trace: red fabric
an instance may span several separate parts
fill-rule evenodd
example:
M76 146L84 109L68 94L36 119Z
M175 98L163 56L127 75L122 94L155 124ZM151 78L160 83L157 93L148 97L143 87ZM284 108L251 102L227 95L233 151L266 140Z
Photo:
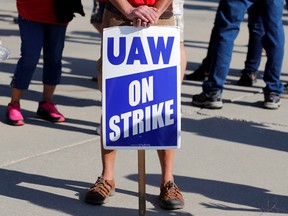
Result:
M53 24L60 24L56 22L54 3L54 0L17 0L17 7L19 15L24 18L31 21L46 23Z
M128 0L130 4L134 6L143 5L147 5L151 6L155 4L156 0Z

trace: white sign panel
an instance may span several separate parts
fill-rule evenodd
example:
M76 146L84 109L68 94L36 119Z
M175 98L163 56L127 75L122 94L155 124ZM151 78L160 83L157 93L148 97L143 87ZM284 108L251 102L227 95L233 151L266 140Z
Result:
M154 26L146 28L137 28L130 26L124 26L104 29L102 53L103 61L103 78L102 82L103 104L103 117L102 121L103 135L103 143L105 149L174 149L180 147L180 132L181 128L180 99L180 35L178 27Z

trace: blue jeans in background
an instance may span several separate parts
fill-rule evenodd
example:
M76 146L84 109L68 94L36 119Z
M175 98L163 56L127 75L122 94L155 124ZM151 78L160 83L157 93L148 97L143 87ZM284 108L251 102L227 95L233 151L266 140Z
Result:
M208 80L204 82L202 86L205 93L213 92L217 91L222 92L224 88L224 84L228 73L232 55L235 40L239 32L240 25L244 18L246 12L256 1L263 23L265 33L262 39L262 44L267 54L267 62L265 66L264 79L266 85L264 89L264 93L274 92L278 94L281 94L283 90L283 86L280 81L280 77L284 52L284 33L282 21L282 13L284 5L284 1L280 0L220 0L215 21L215 32L213 32L214 39L211 45L212 52Z
M11 82L11 86L18 89L24 90L28 89L30 83L34 72L39 61L42 49L43 47L43 75L42 80L44 84L51 85L56 85L60 83L61 75L62 63L61 63L66 31L67 26L48 24L30 21L24 19L19 17L18 21L20 30L21 42L21 56L17 64L12 81Z
M261 16L261 13L259 5L258 7L259 1L256 1L248 10L248 24L249 34L248 49L245 64L245 70L247 70L253 72L257 72L261 61L263 47L262 46L262 39L265 33L265 32Z

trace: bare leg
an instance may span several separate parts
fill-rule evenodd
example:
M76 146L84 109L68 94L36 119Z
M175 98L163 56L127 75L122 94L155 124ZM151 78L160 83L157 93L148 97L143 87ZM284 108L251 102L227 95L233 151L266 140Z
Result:
M101 129L101 147L102 165L103 168L102 173L102 177L106 180L114 180L114 168L116 156L117 151L115 150L105 150L103 147L102 132L103 130ZM102 118L101 120L101 126L102 128Z
M114 167L116 156L116 150L105 150L101 144L101 149L102 163L103 169L102 173L102 177L106 180L114 180Z
M51 101L55 90L56 88L56 86L54 85L48 85L44 84L43 89L43 101Z
M12 88L11 101L11 103L15 102L20 103L20 99L21 99L23 94L23 90L14 88Z
M176 150L159 150L157 151L161 167L162 174L162 178L161 180L163 184L165 184L169 181L174 181L173 175L173 171L174 155L174 151Z

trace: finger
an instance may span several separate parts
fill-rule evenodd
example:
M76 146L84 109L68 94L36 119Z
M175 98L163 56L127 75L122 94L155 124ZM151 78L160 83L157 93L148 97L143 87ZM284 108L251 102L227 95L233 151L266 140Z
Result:
M137 27L141 26L142 22L142 21L139 17L137 20Z
M133 19L132 22L133 26L136 27L137 27L137 19Z
M148 23L146 22L142 22L142 26L141 24L142 27L147 27L148 25Z

